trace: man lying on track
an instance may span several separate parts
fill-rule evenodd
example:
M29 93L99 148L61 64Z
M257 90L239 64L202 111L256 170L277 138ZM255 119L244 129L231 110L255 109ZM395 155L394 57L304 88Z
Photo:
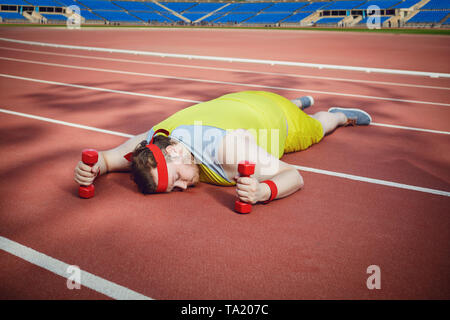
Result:
M296 168L280 160L284 153L304 150L320 141L326 135L340 126L355 125L367 125L372 121L368 113L358 109L331 108L326 112L318 112L311 116L301 111L314 103L312 97L302 97L291 101L277 94L261 91L245 91L225 95L213 100L189 107L178 112L153 127L150 131L137 135L114 149L99 152L98 164L91 167L80 161L75 168L75 181L81 185L90 185L98 175L118 171L130 171L140 191L145 194L178 190L184 190L200 181L223 186L237 186L236 191L239 199L244 202L253 204L289 196L303 187L303 179ZM240 177L238 173L238 163L247 160L256 164L254 174L250 177Z

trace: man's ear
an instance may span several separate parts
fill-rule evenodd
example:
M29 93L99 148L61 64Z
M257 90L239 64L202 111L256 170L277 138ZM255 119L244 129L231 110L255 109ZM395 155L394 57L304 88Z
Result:
M180 149L178 145L168 145L165 149L169 156L176 157L181 155L181 147Z

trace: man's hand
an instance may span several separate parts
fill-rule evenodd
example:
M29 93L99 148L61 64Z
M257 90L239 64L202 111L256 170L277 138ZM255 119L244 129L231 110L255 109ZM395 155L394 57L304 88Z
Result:
M259 183L258 180L252 177L244 177L236 176L235 179L237 182L236 189L237 195L240 201L252 204L255 204L260 201L265 201L269 199L270 195L270 188L265 184Z
M82 185L87 186L92 184L94 180L99 174L100 165L100 161L98 162L92 167L83 163L82 161L79 161L74 171L74 179L78 184Z

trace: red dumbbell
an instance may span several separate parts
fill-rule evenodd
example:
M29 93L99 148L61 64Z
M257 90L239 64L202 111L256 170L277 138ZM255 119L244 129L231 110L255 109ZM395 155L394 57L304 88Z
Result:
M96 150L92 149L84 149L82 152L82 162L92 167L93 166L97 163L98 159L98 153ZM93 184L92 184L88 186L79 186L79 196L82 198L90 198L94 196L95 192L95 188Z
M248 177L254 174L255 168L255 164L248 161L243 161L238 164L238 171L242 177ZM242 202L236 199L235 204L235 211L242 214L249 213L250 213L252 209L252 205L251 204Z

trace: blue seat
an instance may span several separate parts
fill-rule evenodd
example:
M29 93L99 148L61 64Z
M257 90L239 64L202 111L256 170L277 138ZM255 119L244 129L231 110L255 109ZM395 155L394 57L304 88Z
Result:
M1 16L3 20L28 20L25 17L17 12L0 12L0 16Z
M161 15L156 12L136 11L133 11L132 14L136 16L146 22L157 22L168 23L172 23L173 21Z
M207 22L214 22L214 20L219 18L223 16L224 16L225 13L221 12L217 12L208 17L202 20L202 21Z
M158 6L153 3L146 3L134 1L112 1L114 4L128 11L145 11L149 12L154 11L163 10L162 8ZM152 7L152 6L152 5L157 7L158 8Z
M320 9L321 10L326 8L326 6L330 5L330 2L314 2L307 6L300 9L300 12L313 12Z
M390 18L392 17L390 16L380 16L380 24L382 24ZM360 24L366 24L368 21L370 17L367 17L367 16L361 20L361 21L357 23Z
M94 0L77 0L85 6L93 10L112 10L117 11L122 10L121 8L115 5L111 2L110 1Z
M319 24L336 24L342 20L344 19L341 17L323 17L314 23Z
M55 7L62 7L62 4L52 0L26 0L28 1L25 1L34 6L38 6Z
M408 23L437 23L439 22L447 16L450 12L450 11L421 11L406 22Z
M291 16L284 20L283 19L283 23L298 23L302 20L312 14L310 13L312 12L300 12Z
M231 12L236 13L251 13L255 14L262 10L267 8L273 5L272 3L244 3L232 9Z
M410 8L416 4L420 2L420 0L406 0L392 7L393 8Z
M65 21L67 21L67 17L63 15L59 14L40 14L48 20Z
M130 15L123 11L107 11L97 10L93 12L97 15L98 15L111 22L138 22L142 20Z
M194 2L161 2L161 4L169 8L170 9L179 13L191 8L196 5L198 4Z
M206 15L208 13L185 13L187 12L183 13L183 16L192 21L192 22L195 21L200 18Z
M400 0L375 0L371 1L368 1L364 3L357 7L355 8L360 9L367 9L368 7L373 5L377 6L381 9L388 9L395 6L395 5L399 4Z
M185 13L204 13L206 14L216 10L225 5L227 3L199 3L199 4L186 10Z
M286 3L276 3L271 6L263 10L264 13L283 13L287 12L288 13L293 12L304 7L310 3L307 2L290 2Z
M54 0L55 2L60 3L63 7L67 7L72 5L76 5L77 6L82 10L82 9L86 9L87 7L80 3L73 0Z
M28 6L31 4L22 0L0 0L0 4L3 5L19 5Z
M255 16L244 22L247 23L277 23L281 20L289 16L291 14L287 13L262 13L260 14Z
M81 9L80 14L85 20L94 21L103 21L104 19L94 14L87 10L82 10Z
M367 1L337 1L327 6L325 6L320 10L348 10L353 9L361 5Z
M421 8L421 10L428 9L450 9L450 1L448 0L430 0L426 5Z
M239 23L253 16L255 14L251 13L231 13L229 14L224 16L214 21L216 23Z

